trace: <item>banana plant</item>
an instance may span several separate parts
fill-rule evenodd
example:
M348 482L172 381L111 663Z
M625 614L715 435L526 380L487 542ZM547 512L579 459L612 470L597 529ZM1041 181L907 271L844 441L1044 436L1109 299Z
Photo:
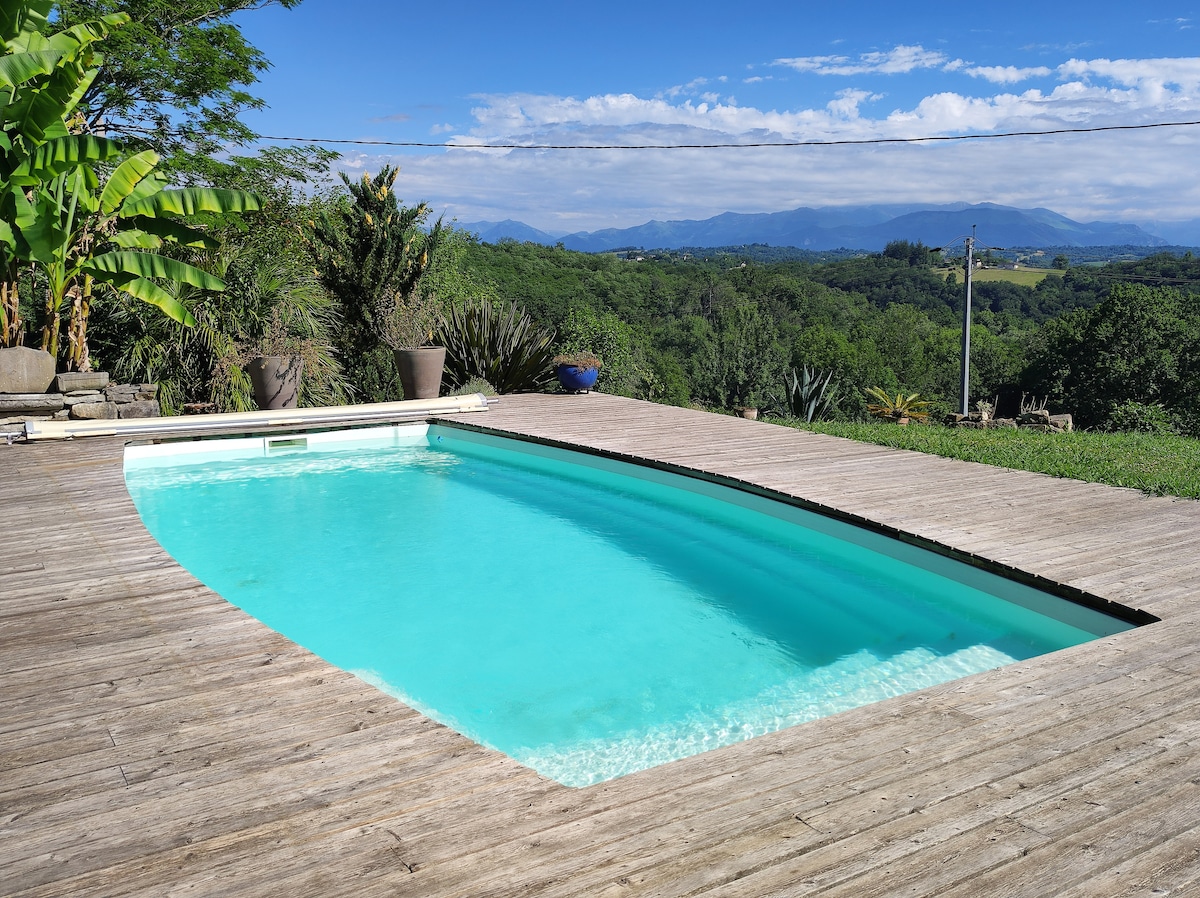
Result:
M19 204L26 200L31 185L14 182L13 174L46 142L69 135L68 123L97 74L103 57L93 47L113 29L130 20L124 12L107 15L93 22L50 33L53 0L0 0L0 116L0 347L19 345L23 338L17 271L22 262L29 261L28 244L16 221ZM37 227L29 223L27 202L22 205L27 226ZM85 152L95 151L95 145L84 147Z
M157 170L159 155L150 149L122 159L102 185L91 163L120 157L120 145L102 138L69 135L47 142L13 173L13 180L30 191L32 199L23 194L15 200L17 226L26 243L29 258L41 268L48 282L42 348L57 356L63 307L69 302L67 370L88 370L87 327L95 285L99 282L158 308L171 319L189 327L196 322L185 306L154 280L165 279L212 291L224 290L224 281L202 269L158 252L168 243L193 248L213 249L217 242L185 221L205 213L228 214L260 209L258 198L246 192L205 188L167 189L165 179Z

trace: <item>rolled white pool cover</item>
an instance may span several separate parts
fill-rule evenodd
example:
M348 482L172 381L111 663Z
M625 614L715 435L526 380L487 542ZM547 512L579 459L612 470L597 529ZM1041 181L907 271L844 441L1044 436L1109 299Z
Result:
M490 402L498 401L477 393L461 396L344 406L287 409L247 412L129 419L29 421L25 423L25 437L29 440L63 439L84 436L99 436L157 434L181 431L252 431L264 428L394 421L440 414L486 411Z

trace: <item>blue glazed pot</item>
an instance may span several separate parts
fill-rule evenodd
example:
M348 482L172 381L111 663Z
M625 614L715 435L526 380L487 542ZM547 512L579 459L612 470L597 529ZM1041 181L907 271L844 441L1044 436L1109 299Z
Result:
M557 377L564 390L573 393L588 392L594 385L598 377L599 369L594 367L583 368L570 365L557 365L556 370Z

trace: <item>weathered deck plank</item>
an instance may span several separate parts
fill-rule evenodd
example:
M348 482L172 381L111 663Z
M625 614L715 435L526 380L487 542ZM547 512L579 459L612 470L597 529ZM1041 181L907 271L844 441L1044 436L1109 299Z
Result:
M0 448L0 894L23 896L110 895L516 896L633 895L1117 895L1200 884L1200 653L1196 646L1200 504L884 449L756 423L594 395L510 397L461 423L658 461L776 490L1152 612L1163 622L584 789L563 788L448 730L300 649L215 596L174 564L146 533L124 489L118 440Z

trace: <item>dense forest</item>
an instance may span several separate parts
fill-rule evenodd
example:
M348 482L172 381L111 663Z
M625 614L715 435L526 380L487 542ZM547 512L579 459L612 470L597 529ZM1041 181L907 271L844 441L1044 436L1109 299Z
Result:
M805 367L832 372L842 397L833 414L851 418L865 413L865 388L917 392L947 412L957 404L964 288L953 275L947 277L937 254L910 254L912 246L900 240L883 252L824 262L757 262L726 251L702 259L697 252L634 261L621 254L588 255L530 244L480 244L465 238L460 262L475 282L487 284L491 296L520 301L534 318L578 341L581 330L598 352L618 350L619 363L602 374L600 389L665 402L728 409L738 405L759 405L783 411L784 373ZM1081 426L1097 428L1172 427L1195 433L1200 372L1200 259L1165 252L1138 261L1070 268L1031 287L1003 281L973 283L972 400L1000 401L1000 411L1012 410L1025 394L1045 399L1052 409L1073 412Z

